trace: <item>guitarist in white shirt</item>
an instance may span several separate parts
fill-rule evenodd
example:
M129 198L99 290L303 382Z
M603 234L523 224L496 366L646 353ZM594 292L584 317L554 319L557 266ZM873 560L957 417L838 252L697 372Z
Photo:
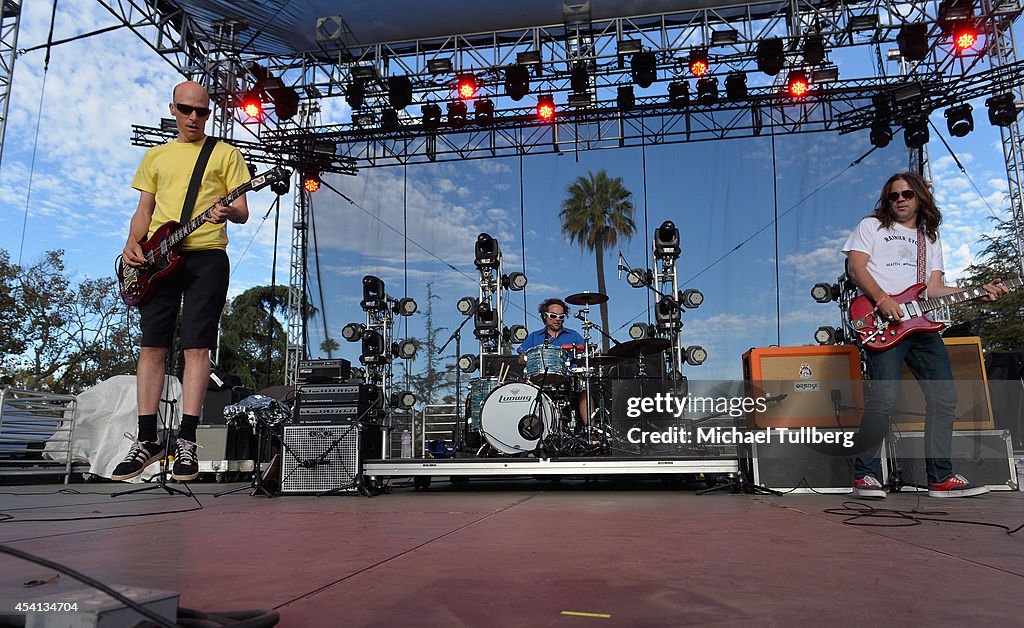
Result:
M953 473L951 458L952 430L957 399L947 350L938 332L922 332L907 335L897 343L882 350L866 352L871 375L866 387L865 410L860 427L860 440L863 447L855 462L854 495L864 498L886 498L880 480L880 448L888 427L890 416L898 401L902 366L904 361L918 380L926 399L925 454L929 497L967 497L989 492L987 487L972 484L961 475ZM900 321L904 313L893 297L917 283L926 283L929 299L963 291L959 288L945 286L942 249L938 231L942 218L926 181L917 174L906 172L893 175L883 187L873 215L864 218L849 237L842 250L847 256L850 276L864 295L874 304L879 316L893 323ZM985 294L981 299L992 301L1008 291L999 279L984 286Z
M163 456L166 443L159 443L156 426L158 406L163 387L165 356L172 342L179 306L181 310L181 346L185 354L182 419L175 447L172 477L183 482L199 476L195 452L196 428L203 406L210 373L210 349L216 345L217 324L226 299L229 274L225 222L246 223L249 213L244 194L228 205L220 203L229 191L247 183L251 178L240 152L223 142L215 143L202 176L192 214L214 204L207 221L184 240L179 248L184 262L156 286L151 297L139 304L142 336L137 372L139 431L125 459L115 468L111 479L126 480L136 476ZM179 221L198 157L206 139L205 127L211 113L209 93L201 84L189 80L174 87L169 108L179 131L175 140L148 150L131 184L140 192L140 199L130 225L130 232L121 256L126 265L138 267L146 262L140 243L168 221Z

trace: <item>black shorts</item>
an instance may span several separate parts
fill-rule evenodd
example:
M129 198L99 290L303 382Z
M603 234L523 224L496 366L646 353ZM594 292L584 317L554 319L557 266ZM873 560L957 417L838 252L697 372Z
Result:
M217 249L182 253L182 263L169 275L163 278L156 284L154 295L139 306L141 320L142 346L167 348L171 346L179 307L182 311L180 348L216 348L218 323L225 304L230 271L228 257L225 251Z

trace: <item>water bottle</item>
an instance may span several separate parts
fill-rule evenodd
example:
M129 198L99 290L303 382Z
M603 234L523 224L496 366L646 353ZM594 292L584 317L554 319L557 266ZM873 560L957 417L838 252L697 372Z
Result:
M412 433L407 429L403 431L401 438L401 458L412 458Z

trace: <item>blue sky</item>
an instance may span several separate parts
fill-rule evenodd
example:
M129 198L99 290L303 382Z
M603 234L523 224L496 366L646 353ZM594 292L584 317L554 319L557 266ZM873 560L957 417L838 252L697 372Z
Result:
M568 243L558 231L557 208L573 178L601 168L622 179L634 195L638 235L618 247L631 265L643 267L651 229L671 218L681 230L680 287L697 287L707 295L705 305L684 315L683 343L705 345L711 357L703 367L687 369L690 378L738 379L741 352L755 345L809 344L818 325L839 323L836 307L812 303L809 288L818 281L834 281L843 268L839 247L859 218L869 212L883 178L907 165L901 137L854 168L848 165L870 148L865 132L846 136L814 134L776 138L774 152L770 138L535 156L516 158L363 170L357 177L333 177L331 183L359 204L355 207L324 189L313 197L328 333L338 339L345 322L362 320L360 280L367 273L380 275L395 298L407 291L424 306L425 284L432 281L439 324L452 328L460 322L453 305L459 296L476 293L473 242L482 230L500 239L507 271L520 270L524 259L530 280L526 308L531 314L542 298L596 289L593 256ZM77 279L110 275L138 197L129 184L143 150L130 145L131 123L155 125L165 113L171 87L181 79L168 64L126 29L55 47L43 89L43 51L30 52L17 59L0 178L0 247L28 264L48 249L65 248L67 265ZM931 157L937 196L946 218L943 235L950 280L975 259L979 236L991 228L988 216L1006 214L1006 183L998 132L989 125L981 102L975 104L976 130L965 138L946 138L981 192L980 196L933 134ZM270 280L273 255L273 216L264 221L274 196L267 192L250 195L251 220L245 226L231 226L232 295ZM615 279L616 249L606 257L612 328L621 341L631 320L647 321L647 295ZM60 39L110 25L114 20L97 2L60 3L54 37ZM49 3L25 3L19 48L44 43L49 23ZM276 281L288 280L290 203L283 204ZM325 104L325 122L344 122L348 109L339 99ZM505 323L524 322L522 295L512 295ZM407 320L409 335L423 335L422 315ZM314 350L325 333L319 319L310 327ZM866 60L837 58L845 75ZM356 347L342 342L341 355L357 361ZM409 244L383 224L402 230L408 221ZM777 251L772 216L789 211L780 220ZM525 318L531 330L541 325L534 314ZM941 111L932 119L945 136ZM463 351L476 350L464 337ZM833 178L803 203L797 202Z

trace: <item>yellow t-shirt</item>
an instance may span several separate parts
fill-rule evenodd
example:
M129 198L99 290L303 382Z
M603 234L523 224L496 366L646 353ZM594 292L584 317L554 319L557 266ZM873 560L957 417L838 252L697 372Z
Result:
M164 223L179 220L193 170L204 140L191 143L173 141L148 149L133 179L132 188L155 194L156 204L148 232L148 238ZM250 180L250 174L239 151L222 141L217 141L203 175L192 216L201 213L213 205L216 199ZM216 225L206 222L195 231L180 246L184 250L226 249L228 240L224 222Z

